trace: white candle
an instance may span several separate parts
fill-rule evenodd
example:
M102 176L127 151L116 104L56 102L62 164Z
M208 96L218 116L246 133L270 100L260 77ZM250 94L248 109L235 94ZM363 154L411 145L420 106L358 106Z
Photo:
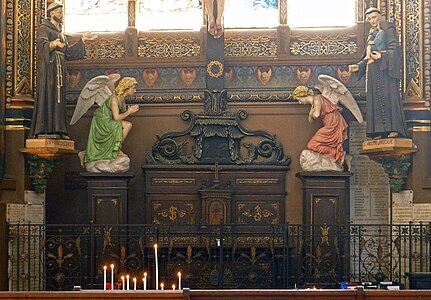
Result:
M110 265L111 269L111 290L115 289L114 288L114 264L112 264Z
M123 276L121 276L122 284L122 290L125 290L125 277Z
M181 290L181 272L178 272L177 276L178 274L178 289Z
M173 284L172 287L173 290L177 289L176 288L175 284Z
M161 290L164 290L164 283L161 283L160 286L161 286Z
M158 290L158 278L159 280L158 275L158 248L157 244L154 244L155 258L155 271L156 279L155 277L156 285L156 290Z
M106 264L103 268L103 290L106 290L107 276L107 268Z
M130 287L130 279L129 281L130 277L129 275L126 275L126 279L127 289L128 291Z
M134 290L136 290L137 280L134 276L133 280L134 284Z
M144 272L144 276L143 281L144 290L147 290L147 274L148 273Z

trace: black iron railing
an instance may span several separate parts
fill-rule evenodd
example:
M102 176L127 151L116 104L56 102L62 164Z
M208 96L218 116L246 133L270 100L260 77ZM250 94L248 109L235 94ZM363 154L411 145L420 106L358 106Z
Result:
M395 281L405 286L407 282L406 273L430 271L430 224L380 225L361 225L357 224L341 225L296 225L288 224L257 226L243 225L98 225L31 225L8 225L8 274L10 290L71 290L75 284L87 289L103 289L103 265L115 264L115 281L119 283L120 276L128 274L138 278L138 288L142 288L143 273L147 272L148 288L155 289L155 257L154 244L158 243L159 283L163 282L169 287L178 280L177 273L182 273L182 285L193 289L250 288L278 288L309 287L336 288L341 281L373 282L378 281Z

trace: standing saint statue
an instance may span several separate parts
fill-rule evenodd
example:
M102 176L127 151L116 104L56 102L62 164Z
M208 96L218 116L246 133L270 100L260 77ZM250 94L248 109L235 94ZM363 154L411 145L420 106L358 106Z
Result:
M62 32L63 18L63 5L58 2L53 2L48 6L47 11L48 19L44 19L38 29L36 42L37 46L38 72L36 98L33 113L31 128L28 138L58 138L69 139L67 122L66 93L66 82L65 61L83 59L85 56L85 47L84 42L87 40L93 40L97 37L86 32L76 44L70 46Z
M371 7L365 11L366 20L371 27L367 41L367 47L366 52L359 63L349 66L349 72L358 72L358 78L366 76L366 97L367 101L366 126L366 133L368 137L376 139L381 138L407 137L408 135L402 104L400 98L401 58L400 47L397 39L395 25L384 20L380 12L377 8Z

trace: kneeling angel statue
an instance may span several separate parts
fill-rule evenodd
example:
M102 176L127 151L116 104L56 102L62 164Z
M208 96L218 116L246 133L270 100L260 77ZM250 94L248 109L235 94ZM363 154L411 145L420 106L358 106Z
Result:
M347 88L338 80L328 75L320 74L318 78L319 83L316 87L320 94L305 86L298 86L294 91L292 95L299 103L311 106L308 117L310 124L317 118L321 118L323 125L308 142L306 149L301 152L300 159L300 165L304 171L344 171L344 164L349 172L352 157L346 153L343 148L343 143L347 138L347 123L341 114L341 109L339 102L350 111L359 123L363 123L363 118L359 108L354 98Z
M138 111L139 105L132 105L126 106L125 101L125 97L135 95L137 82L135 78L129 77L125 77L120 80L116 88L114 88L115 83L120 79L120 74L112 74L108 76L102 75L92 78L85 86L82 90L78 99L71 121L71 125L75 124L88 110L96 102L99 106L92 118L86 149L78 154L82 166L89 172L102 173L100 172L113 173L119 173L128 171L130 167L130 159L121 149L123 143L132 127L132 123L124 120L130 115Z

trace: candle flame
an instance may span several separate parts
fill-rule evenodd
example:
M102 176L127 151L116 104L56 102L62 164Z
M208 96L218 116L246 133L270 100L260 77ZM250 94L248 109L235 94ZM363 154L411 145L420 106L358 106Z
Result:
M136 282L138 280L135 278L133 278L133 281Z
M147 272L144 272L144 277L147 277Z
M112 270L114 268L114 264L112 264L110 266Z
M107 270L107 266L106 265L102 268L105 270Z
M181 272L178 272L178 277L181 277Z
M124 280L125 277L124 276L120 276L122 277L120 278Z
M126 275L126 278L129 279L131 277L128 275Z
M154 248L157 248L159 246L156 244L154 244Z

